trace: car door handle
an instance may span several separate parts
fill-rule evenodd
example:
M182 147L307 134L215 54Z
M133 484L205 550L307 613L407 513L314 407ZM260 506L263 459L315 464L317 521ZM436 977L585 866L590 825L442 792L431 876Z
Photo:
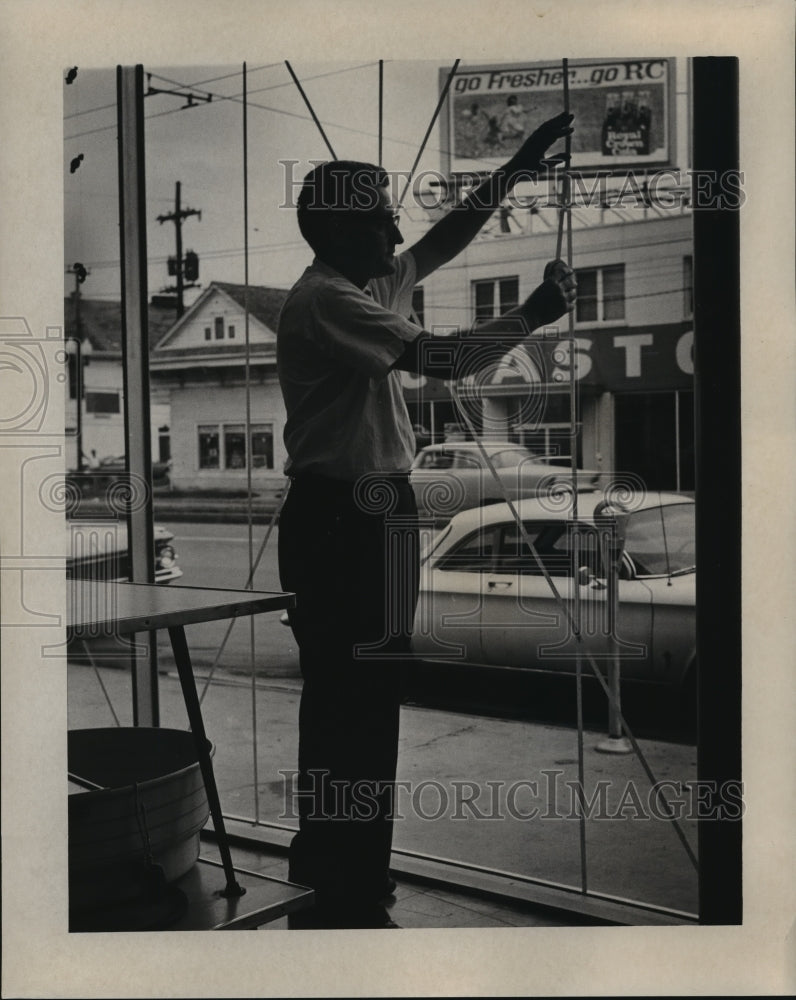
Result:
M495 589L498 588L507 588L512 586L513 581L503 581L490 580L488 583L489 588Z

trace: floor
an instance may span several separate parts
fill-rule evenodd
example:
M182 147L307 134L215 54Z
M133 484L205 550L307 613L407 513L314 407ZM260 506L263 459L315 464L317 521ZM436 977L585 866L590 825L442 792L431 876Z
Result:
M403 928L464 928L527 927L534 926L557 927L572 926L582 921L570 920L549 911L447 889L419 882L396 879L397 887L394 897L386 899L385 904L393 921ZM236 868L287 879L287 861L284 856L261 848L251 849L235 845L232 860ZM213 860L220 860L214 844L203 841L201 857ZM262 925L262 930L287 930L287 917Z

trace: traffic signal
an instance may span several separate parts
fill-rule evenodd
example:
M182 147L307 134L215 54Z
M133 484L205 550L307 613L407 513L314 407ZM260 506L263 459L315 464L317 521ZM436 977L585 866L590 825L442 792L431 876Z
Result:
M199 274L199 259L197 254L192 251L188 251L185 256L185 263L184 274L187 281L197 281Z
M169 276L176 276L177 272L177 262L176 257L170 256L167 263Z

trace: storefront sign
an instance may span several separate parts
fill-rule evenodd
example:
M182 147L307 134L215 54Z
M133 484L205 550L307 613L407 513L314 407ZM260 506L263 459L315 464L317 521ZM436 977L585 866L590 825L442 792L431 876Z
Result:
M488 381L479 383L479 392L485 397L510 394L512 389L523 393L531 383L529 372L538 371L542 382L551 387L569 382L571 361L574 352L575 379L580 387L593 387L609 391L644 391L690 389L693 385L693 329L690 321L682 323L639 327L615 327L576 332L574 339L533 337L530 342L530 364L517 362L508 354L490 375ZM451 398L447 384L438 380L404 373L404 391L407 402L427 401Z
M586 173L647 165L673 165L673 96L674 72L672 59L571 60L568 64L570 108L575 117L576 128L572 138L572 168ZM443 158L442 170L448 174L490 171L507 160L539 124L563 110L563 65L559 63L483 66L459 71L454 75L447 102L447 139L441 148L451 151ZM444 87L449 71L440 69L440 86Z

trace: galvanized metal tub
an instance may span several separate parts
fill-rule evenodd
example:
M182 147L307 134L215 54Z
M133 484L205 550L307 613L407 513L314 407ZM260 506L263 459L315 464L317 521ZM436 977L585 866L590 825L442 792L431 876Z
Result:
M199 854L199 835L209 816L209 807L192 733L180 730L143 727L120 727L68 731L68 767L71 791L68 799L70 908L93 907L151 896L159 887L183 876L197 861ZM88 791L86 784L99 786Z

